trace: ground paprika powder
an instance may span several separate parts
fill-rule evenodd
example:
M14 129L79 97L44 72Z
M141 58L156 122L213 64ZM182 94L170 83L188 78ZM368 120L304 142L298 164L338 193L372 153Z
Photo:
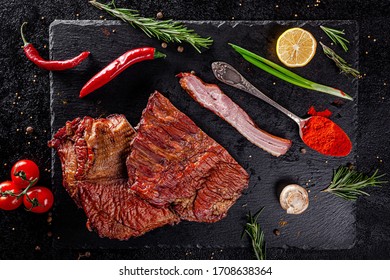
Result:
M308 111L308 115L315 116L320 116L328 118L332 115L332 112L328 109L327 109L323 111L315 111L317 110L313 107L315 106L311 106Z
M350 153L352 148L352 144L349 138L345 132L336 124L332 121L327 118L320 116L313 116L309 118L302 129L302 139L306 145L322 154L331 156L340 157L346 156Z

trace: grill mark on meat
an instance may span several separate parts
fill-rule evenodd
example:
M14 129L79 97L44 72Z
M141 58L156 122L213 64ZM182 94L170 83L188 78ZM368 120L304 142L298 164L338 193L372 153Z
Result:
M143 112L141 120L137 128L137 134L132 143L132 150L127 160L127 164L131 187L138 195L152 204L162 208L171 205L175 212L183 219L201 222L215 222L226 216L227 211L240 195L243 189L247 187L248 181L248 174L228 153L225 149L207 135L190 119L171 104L168 99L156 91L150 98L147 106ZM217 192L218 188L224 191L225 197L217 194L207 198L205 195ZM202 200L198 200L199 194L203 195ZM204 196L199 190L203 190ZM210 183L210 178L214 179ZM204 189L209 189L208 193ZM213 206L217 202L217 207ZM208 207L213 210L209 211Z
M190 73L182 73L177 76L180 77L180 83L183 89L196 101L202 106L210 110L230 124L232 126L253 144L275 156L279 156L285 154L293 143L289 140L275 136L259 128L244 110L231 100L228 96L224 94L218 86L214 84L209 84L205 83L196 76Z

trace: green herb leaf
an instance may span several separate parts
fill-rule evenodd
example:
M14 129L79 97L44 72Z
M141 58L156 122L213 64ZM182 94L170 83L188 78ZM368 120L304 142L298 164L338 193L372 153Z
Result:
M343 58L338 55L330 48L325 45L321 42L320 43L322 47L323 51L328 58L334 61L336 65L340 70L341 73L352 76L358 78L361 76L359 71L351 67L351 65L346 62Z
M326 34L335 44L339 44L343 49L346 53L348 51L348 47L346 44L350 42L342 36L345 35L345 34L343 30L339 30L323 26L320 26L320 27Z
M89 2L89 3L98 8L107 12L114 17L118 18L128 23L134 27L138 27L140 29L149 37L154 37L167 43L171 42L178 43L186 42L192 45L199 53L201 52L200 48L207 48L212 45L213 41L210 37L204 38L199 35L193 30L189 29L182 23L171 20L156 20L153 18L146 18L141 16L137 10L121 8L117 8L114 1L107 5L94 0Z
M263 210L265 208L261 208L255 215L253 215L249 212L247 216L247 222L244 228L244 231L242 237L247 234L250 237L253 249L258 260L265 260L266 258L266 246L265 242L264 233L261 228L260 224L257 221L259 216Z
M342 166L333 172L333 178L331 183L323 192L333 193L333 194L346 200L356 200L359 196L363 195L370 196L367 192L363 191L364 188L369 187L379 187L383 184L388 182L378 180L386 174L378 175L378 169L370 177L349 167Z

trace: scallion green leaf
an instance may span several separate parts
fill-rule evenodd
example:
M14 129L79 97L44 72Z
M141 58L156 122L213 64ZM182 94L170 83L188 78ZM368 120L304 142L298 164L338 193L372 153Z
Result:
M256 54L236 45L229 43L230 46L237 52L246 60L256 66L272 75L273 75L292 84L308 89L326 93L331 95L350 100L354 99L348 95L341 90L320 84L311 81L298 75L291 71L279 65Z

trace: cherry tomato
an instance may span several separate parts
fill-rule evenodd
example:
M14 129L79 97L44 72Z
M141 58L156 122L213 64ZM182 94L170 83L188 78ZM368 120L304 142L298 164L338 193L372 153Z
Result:
M1 195L0 193L0 209L7 210L13 210L17 208L21 205L23 201L22 197L18 198L10 195ZM5 181L0 184L0 192L4 192L9 191L13 192L16 196L22 192L22 189L14 184L12 181Z
M36 213L43 213L48 211L52 206L54 201L54 197L53 194L50 189L40 186L34 186L29 189L26 194L23 198L23 203L26 208L30 211Z
M17 162L16 162L12 168L11 171L11 178L15 185L16 185L22 188L26 188L29 184L29 181L40 178L39 177L39 169L38 167L33 161L29 160L21 160ZM24 173L27 180L23 180L22 177L17 175L19 172Z

